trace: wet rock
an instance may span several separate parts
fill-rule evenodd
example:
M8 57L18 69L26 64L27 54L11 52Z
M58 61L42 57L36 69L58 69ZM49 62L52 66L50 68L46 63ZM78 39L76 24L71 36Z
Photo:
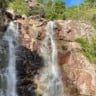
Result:
M8 45L6 41L1 40L0 45L0 70L2 70L6 68L7 67L8 57Z
M17 86L17 91L19 95L20 96L35 96L35 90L37 87L35 86L38 86L34 83L34 79L35 75L39 74L38 73L38 71L41 67L42 69L43 64L43 60L42 57L40 57L36 51L33 52L26 48L22 47L21 48L20 46L19 51L17 55L18 56L17 61L17 66L16 64L17 68L17 79L18 77Z
M8 25L3 25L5 26L0 26L0 38L2 38L2 36L3 36L5 31L6 31Z

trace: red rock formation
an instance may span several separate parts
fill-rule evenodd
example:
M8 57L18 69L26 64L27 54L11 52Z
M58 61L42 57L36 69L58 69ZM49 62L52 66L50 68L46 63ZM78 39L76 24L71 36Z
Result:
M78 90L79 90L80 94L86 95L90 95L94 96L96 95L96 91L94 90L96 90L95 79L96 78L95 74L95 70L93 65L90 65L90 63L87 59L86 61L86 58L81 55L81 53L78 53L80 52L73 50L75 51L71 51L71 53L68 59L67 55L68 57L67 53L64 57L65 57L65 60L67 56L67 62L64 62L66 63L62 65L64 69L64 66L66 66L66 68L67 72L68 70L67 75L70 79L71 80L72 80L75 85L76 85Z
M29 30L29 24L28 19L19 19L15 22L17 22L21 24L21 31L20 29L21 35L21 41L22 45L31 50L32 51L38 50L37 49L37 42L36 38L32 37L30 33L31 33Z
M67 54L58 53L58 64L61 65L68 63L71 53L69 52L65 53Z
M92 79L93 79L91 74L89 72L81 70L82 69L75 69L74 71L74 75L76 79L76 85L79 86L84 86L85 88L86 89L84 90L80 93L83 94L85 93L86 95L86 91L85 90L88 90L88 93L89 91L91 95L92 94L94 96L94 94L96 94L95 92L96 88L93 83ZM81 90L80 89L80 91L81 91ZM84 91L85 91L85 92L84 92Z

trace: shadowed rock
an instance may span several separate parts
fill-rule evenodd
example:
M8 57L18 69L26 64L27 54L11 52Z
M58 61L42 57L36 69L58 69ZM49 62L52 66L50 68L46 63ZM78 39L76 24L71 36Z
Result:
M19 51L17 55L18 56L17 61L17 79L18 77L17 86L17 91L19 95L20 96L35 96L35 90L37 87L35 86L37 86L34 82L34 76L37 75L38 75L38 71L43 65L43 61L42 57L40 57L36 51L32 52L28 49L24 47L20 46Z

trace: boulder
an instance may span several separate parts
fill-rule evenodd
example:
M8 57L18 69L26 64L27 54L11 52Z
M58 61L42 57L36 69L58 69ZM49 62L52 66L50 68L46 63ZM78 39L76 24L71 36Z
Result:
M14 19L16 14L15 13L13 9L9 8L6 9L6 14L10 19Z

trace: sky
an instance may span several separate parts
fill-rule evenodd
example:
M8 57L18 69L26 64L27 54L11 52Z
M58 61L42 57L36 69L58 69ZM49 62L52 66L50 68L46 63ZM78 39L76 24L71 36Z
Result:
M72 6L81 4L84 0L63 0L67 6Z

